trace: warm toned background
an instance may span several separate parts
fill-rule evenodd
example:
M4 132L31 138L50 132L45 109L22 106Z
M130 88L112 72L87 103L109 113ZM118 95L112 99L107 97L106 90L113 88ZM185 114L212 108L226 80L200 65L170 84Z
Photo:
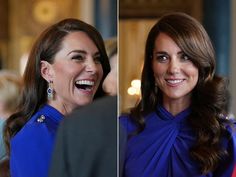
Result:
M0 54L1 68L14 70L21 73L20 68L21 63L27 55L36 37L48 26L62 19L69 17L77 18L85 21L97 27L102 34L104 39L118 35L117 34L117 21L116 0L18 0L0 0Z

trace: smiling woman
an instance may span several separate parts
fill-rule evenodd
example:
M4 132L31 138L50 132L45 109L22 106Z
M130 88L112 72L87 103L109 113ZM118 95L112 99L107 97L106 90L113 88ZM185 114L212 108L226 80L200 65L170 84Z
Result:
M162 103L165 108L174 115L189 107L191 98L191 92L197 84L198 78L198 68L193 64L191 60L178 46L169 36L164 33L160 33L155 41L155 46L153 52L152 67L156 84L163 93L162 98L163 99ZM175 104L175 106L171 106L171 104Z
M53 65L46 61L41 61L41 69L42 77L49 82L51 82L53 86L55 94L54 99L48 100L48 104L59 110L62 114L66 114L71 111L76 107L85 105L92 102L94 96L98 88L100 83L103 76L103 71L101 63L100 53L98 50L98 48L85 32L72 32L66 36L62 42L61 46L61 50L55 55Z
M126 150L120 150L125 152L124 163L124 177L184 177L188 176L201 177L213 176L228 177L232 175L234 165L236 162L236 134L233 130L233 123L227 119L227 104L228 100L227 81L223 78L215 74L215 56L211 41L203 27L198 21L186 14L180 13L172 13L163 16L152 28L149 33L146 43L144 65L142 73L141 90L142 96L138 105L131 109L130 114L121 116L120 121L121 127L128 131Z
M6 127L6 132L5 136L10 163L10 172L12 177L24 176L25 177L47 177L50 160L57 128L63 117L77 107L86 105L92 102L94 98L100 97L105 94L102 90L102 82L110 70L110 67L102 37L96 29L88 24L76 19L65 19L51 26L42 33L34 45L31 51L24 75L24 88L19 107L19 112L15 113L8 119Z

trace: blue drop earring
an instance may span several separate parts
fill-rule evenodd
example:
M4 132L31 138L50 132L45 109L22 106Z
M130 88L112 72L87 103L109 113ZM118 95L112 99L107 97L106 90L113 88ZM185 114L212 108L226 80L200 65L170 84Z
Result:
M48 100L52 100L54 95L53 82L54 81L49 81L47 90L47 94Z

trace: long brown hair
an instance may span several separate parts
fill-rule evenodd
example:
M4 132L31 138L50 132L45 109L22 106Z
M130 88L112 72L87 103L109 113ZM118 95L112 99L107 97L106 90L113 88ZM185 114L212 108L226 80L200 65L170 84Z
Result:
M39 37L36 41L30 53L27 65L25 70L23 79L24 81L24 87L22 96L20 102L19 106L19 111L11 116L7 121L5 128L5 133L4 137L7 148L7 151L9 155L10 144L10 140L24 125L31 117L47 100L47 96L46 92L47 88L47 83L41 75L40 68L40 62L43 60L48 62L52 64L54 61L54 57L61 47L63 39L65 38L65 36L72 32L78 31L82 31L86 33L89 37L94 42L98 49L101 56L101 61L103 72L103 77L98 89L95 95L95 98L100 97L104 95L102 88L102 83L107 74L109 73L110 69L109 61L106 52L103 40L99 32L92 26L82 21L76 19L68 18L70 19L65 19L51 26L44 31Z
M215 74L215 53L210 39L207 33L203 27L198 21L186 14L177 12L165 15L154 25L148 35L146 43L144 66L142 71L141 86L141 99L137 106L131 109L131 118L138 126L137 133L141 132L145 127L145 121L144 116L156 109L156 106L162 102L162 94L160 90L155 88L155 82L152 67L152 58L156 38L161 32L166 34L171 37L183 52L190 57L193 63L199 69L199 77L198 82L192 93L191 107L192 112L188 120L196 134L197 138L196 143L190 150L191 157L200 163L201 170L202 173L206 173L215 169L221 157L227 153L220 147L220 140L225 132L223 124L225 116L227 113L226 109L227 105L227 82L224 78L220 77Z

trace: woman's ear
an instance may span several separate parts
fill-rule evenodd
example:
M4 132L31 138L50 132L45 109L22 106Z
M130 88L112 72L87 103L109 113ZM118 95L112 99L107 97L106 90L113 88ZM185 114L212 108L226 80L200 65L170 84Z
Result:
M53 81L53 69L51 64L46 61L41 61L40 64L41 64L40 68L41 70L41 75L47 82L52 81Z

